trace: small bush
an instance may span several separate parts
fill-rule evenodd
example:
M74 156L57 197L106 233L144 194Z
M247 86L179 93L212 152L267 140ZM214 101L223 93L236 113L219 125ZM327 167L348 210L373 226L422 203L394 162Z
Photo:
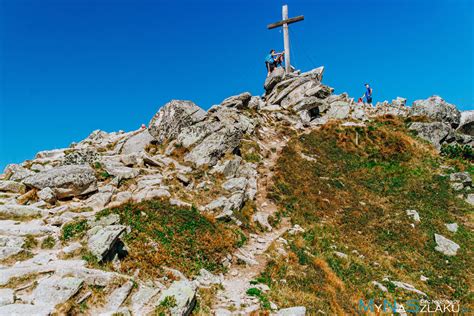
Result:
M81 220L75 222L69 223L65 225L62 231L61 238L64 241L68 241L68 240L82 237L85 233L88 227L87 222L86 220Z
M453 145L449 144L451 145L444 145L441 149L441 155L451 158L458 159L458 158L472 161L473 159L474 161L474 152L471 146L467 145L461 145L457 144Z

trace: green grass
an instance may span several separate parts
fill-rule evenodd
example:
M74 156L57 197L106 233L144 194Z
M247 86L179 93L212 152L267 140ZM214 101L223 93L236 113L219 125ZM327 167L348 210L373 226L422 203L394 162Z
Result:
M170 309L176 306L176 300L174 296L168 296L155 308L155 312L154 314L158 316L162 316L169 315L169 313Z
M121 265L123 272L132 272L139 268L142 276L147 277L154 277L163 275L161 268L165 266L177 269L190 276L198 273L202 267L212 272L224 271L220 261L236 247L244 242L245 236L237 226L216 221L212 218L199 213L195 208L183 208L172 206L165 202L157 200L133 204L129 204L113 209L106 209L97 215L102 216L112 213L120 214L121 223L131 227L131 232L122 237L129 250L128 256L124 258Z
M56 242L54 238L55 237L49 236L42 241L41 248L44 249L51 249L55 247Z
M289 242L289 257L284 260L276 258L270 262L262 276L270 287L269 298L280 306L305 305L310 313L316 313L318 309L330 313L353 313L358 299L388 297L400 299L417 297L411 293L393 289L391 293L382 293L369 283L382 280L388 274L391 280L408 282L435 299L456 299L466 304L471 302L473 233L464 223L472 218L473 208L457 197L450 187L447 177L441 176L439 166L449 162L436 155L429 147L410 136L403 122L387 117L370 124L365 128L347 128L331 123L312 133L293 138L283 151L276 167L275 185L270 195L280 207L283 214L290 217L293 223L301 225L305 230L304 234L286 237ZM456 257L446 257L435 250L434 233L439 233L459 244L461 248ZM420 215L422 221L411 228L413 220L404 213L408 209L416 209ZM447 231L444 224L456 221L461 227L456 234ZM301 158L300 152L318 157L317 161L310 162ZM347 259L336 257L333 248L348 255ZM471 171L473 166L463 162L460 168ZM430 278L427 283L420 282L420 274ZM285 279L288 283L281 285L279 279ZM354 141L357 133L358 142Z
M267 296L259 289L257 288L249 288L246 292L247 295L257 297L259 300L262 308L266 310L269 310L270 308L270 303Z
M71 223L66 224L62 229L61 238L63 241L67 241L73 239L78 239L85 235L86 232L88 228L87 221L88 220L78 220L80 221L75 221Z

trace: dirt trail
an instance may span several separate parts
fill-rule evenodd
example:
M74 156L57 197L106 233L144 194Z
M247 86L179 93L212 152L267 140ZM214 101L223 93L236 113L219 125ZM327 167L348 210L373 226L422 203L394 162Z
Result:
M231 310L233 315L245 315L254 310L259 308L259 303L257 298L247 296L246 292L248 288L253 287L250 282L258 277L265 267L267 263L268 259L264 253L272 243L280 237L290 226L289 222L284 218L278 228L272 228L268 222L268 217L277 212L277 207L271 200L267 198L267 193L272 184L273 172L273 168L277 160L282 149L287 144L287 139L281 137L274 130L262 127L260 131L260 136L259 145L264 153L267 153L268 157L264 158L264 162L259 168L258 191L256 197L257 212L255 218L263 227L267 227L266 231L251 235L248 243L233 254L234 259L238 259L246 264L233 265L224 277L223 284L223 290L218 293L214 307L215 315L229 315Z

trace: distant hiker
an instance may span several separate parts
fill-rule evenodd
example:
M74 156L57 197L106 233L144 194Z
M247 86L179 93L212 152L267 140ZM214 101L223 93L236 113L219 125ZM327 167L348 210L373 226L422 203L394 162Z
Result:
M362 98L366 97L365 98L367 103L372 106L372 89L369 85L368 83L365 84L366 90L366 91Z
M284 60L284 52L278 53L273 49L272 49L265 59L265 63L267 71L267 76L271 75L270 74L276 67L281 66Z

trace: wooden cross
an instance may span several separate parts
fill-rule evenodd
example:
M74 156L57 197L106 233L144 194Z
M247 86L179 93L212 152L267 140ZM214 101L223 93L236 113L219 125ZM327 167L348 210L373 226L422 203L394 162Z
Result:
M292 23L298 22L304 20L304 16L299 16L292 18L288 19L288 6L283 4L282 11L282 20L278 22L268 25L267 28L270 29L276 28L282 26L283 28L284 43L285 59L285 69L287 73L291 72L290 55L290 49L288 29L288 25Z

